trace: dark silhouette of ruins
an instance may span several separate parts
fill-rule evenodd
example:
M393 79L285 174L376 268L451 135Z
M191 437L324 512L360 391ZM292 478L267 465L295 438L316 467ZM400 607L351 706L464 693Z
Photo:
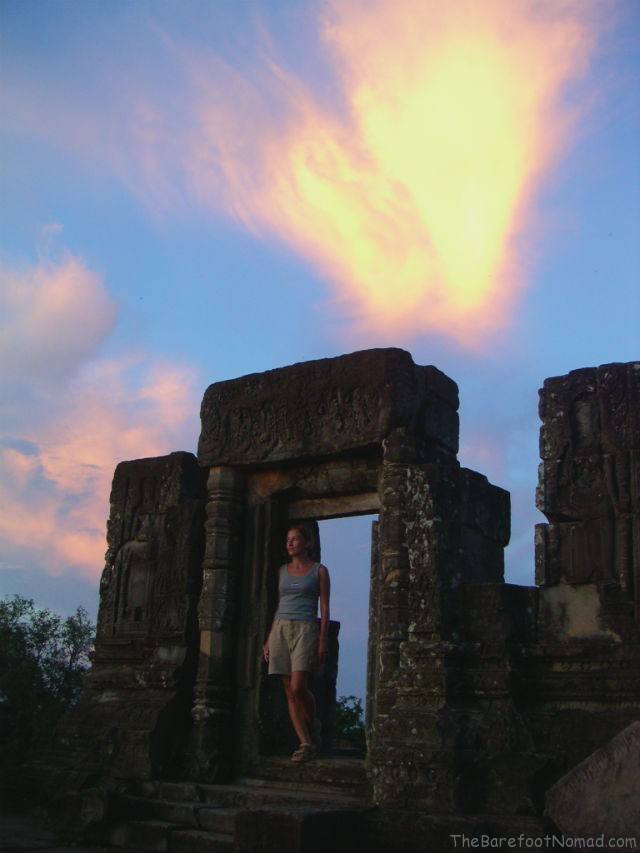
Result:
M155 849L277 851L452 849L450 833L492 828L497 832L544 832L544 794L558 779L637 718L640 695L640 362L605 365L546 380L540 394L541 462L537 502L549 522L536 528L536 587L505 584L502 555L510 534L510 494L458 463L458 388L434 366L417 366L405 350L379 349L294 365L211 385L204 394L198 457L182 452L119 464L114 475L95 655L81 703L65 720L41 772L82 824L111 833L111 841L137 847L136 837L157 838L141 817L166 823ZM275 605L275 575L287 523L369 513L380 516L372 525L365 759L326 756L312 764L290 767L287 712L261 661L261 648ZM325 722L325 747L329 752L339 636L332 625L332 665L316 688ZM225 818L228 847L206 846L207 833L222 831Z

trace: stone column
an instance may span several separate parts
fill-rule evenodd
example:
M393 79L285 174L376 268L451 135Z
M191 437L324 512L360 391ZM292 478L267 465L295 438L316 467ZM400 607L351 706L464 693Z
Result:
M608 598L607 607L615 623L635 606L636 621L640 622L640 598L637 594L640 576L640 361L575 370L564 376L546 379L540 392L541 452L537 505L550 522L536 527L536 580L539 585L548 587L562 583L595 585ZM615 605L611 599L614 589L618 593Z
M561 376L546 379L540 393L540 461L537 505L549 521L536 526L536 580L538 584L536 616L536 644L529 653L528 692L528 717L538 748L550 756L545 778L554 782L637 717L640 688L640 361L580 369Z
M208 500L206 507L206 540L203 567L203 585L198 610L200 634L200 650L193 711L194 729L192 743L191 772L199 780L220 782L230 779L232 768L233 727L232 723L234 644L234 617L236 610L236 594L242 557L240 546L245 488L244 475L235 468L220 466L210 468L207 486Z
M376 802L389 807L405 808L417 805L445 813L453 809L454 780L447 777L447 771L454 772L442 759L443 749L442 713L446 705L446 677L443 662L443 587L449 573L455 578L456 554L449 551L448 536L457 508L454 501L443 503L447 483L437 482L449 470L440 466L406 464L385 460L383 467L380 522L380 575L377 594L377 648L375 698L375 715L372 721L368 759Z
M380 545L380 573L374 622L377 626L375 708L370 737L369 766L376 802L389 808L417 808L436 813L450 813L467 808L469 765L496 751L496 745L480 731L487 712L460 671L464 649L461 637L461 590L464 582L500 578L502 569L502 549L508 540L508 493L490 485L484 477L456 466L406 462L387 445L381 484ZM513 728L505 673L499 671L491 681L491 701L502 710L492 712L491 721L500 721L499 732L507 737Z

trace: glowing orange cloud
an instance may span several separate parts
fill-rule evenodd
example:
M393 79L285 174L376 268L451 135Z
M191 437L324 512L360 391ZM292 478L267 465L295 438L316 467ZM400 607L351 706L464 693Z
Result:
M567 84L583 74L593 44L588 3L487 0L444 4L434 0L335 0L324 20L323 33L344 107L340 114L324 109L306 86L273 63L259 90L228 69L215 68L215 81L201 68L194 78L201 89L200 120L193 137L188 165L194 190L257 232L275 234L309 259L334 284L337 297L359 326L390 336L436 329L473 346L508 321L521 281L515 239L529 221L533 192L565 143L572 116L562 100Z
M153 32L155 62L162 64L160 90L153 63L112 69L112 85L100 111L82 92L48 91L26 79L9 85L5 112L16 129L43 134L110 169L157 216L184 214L194 202L231 218L264 239L278 238L299 253L332 285L336 306L354 331L395 342L413 334L435 331L475 348L511 320L527 277L522 249L524 235L532 249L535 194L566 147L580 111L568 105L569 86L584 77L607 5L589 0L327 0L317 25L328 79L307 81L286 69L268 38L252 58L252 71L243 73L185 39L180 43L153 26L141 34L141 43Z

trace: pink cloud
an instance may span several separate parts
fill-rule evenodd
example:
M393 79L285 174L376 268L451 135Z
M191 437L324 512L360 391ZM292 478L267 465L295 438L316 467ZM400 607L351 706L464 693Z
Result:
M14 268L1 277L6 315L5 353L11 354L3 367L3 386L11 389L11 432L0 440L0 537L6 562L27 569L36 566L54 575L71 571L98 578L103 566L108 499L113 471L119 460L158 455L195 445L198 407L195 372L187 365L171 363L145 353L95 358L94 353L112 328L116 310L102 282L80 259L65 254L57 263L46 259L17 273Z
M5 263L0 265L0 359L3 376L21 380L64 375L74 370L78 363L94 355L116 323L117 310L100 277L88 268L81 259L64 251L59 259L42 258L38 264L22 267ZM58 228L47 227L43 231L43 241L48 241Z
M66 406L54 412L43 422L25 424L18 438L28 444L28 453L12 446L0 449L0 500L4 507L0 523L0 536L13 552L20 551L22 561L30 559L53 574L74 570L95 578L102 571L105 546L105 529L111 480L115 466L120 460L158 455L194 445L197 427L197 402L194 371L185 366L165 363L145 356L134 358L106 359L90 363L64 390Z

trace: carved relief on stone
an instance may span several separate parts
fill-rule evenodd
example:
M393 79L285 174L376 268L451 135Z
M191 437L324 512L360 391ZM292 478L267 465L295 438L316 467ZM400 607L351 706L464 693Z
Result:
M623 364L602 365L598 370L598 380L600 392L602 425L602 447L604 452L613 452L640 449L640 361Z
M457 451L458 431L457 411L458 405L457 386L436 368L416 366L409 353L396 349L380 349L295 365L212 385L206 391L202 405L202 431L199 444L199 460L202 465L247 465L284 460L291 461L365 448L372 452L396 426L406 426L420 441L429 441L451 456Z
M618 583L636 598L640 572L636 541L640 506L640 361L626 364L611 364L574 371L565 376L547 379L540 393L541 451L537 505L552 524L537 526L536 576L539 583L557 583L561 578L574 583Z
M147 514L139 518L139 528L132 538L123 544L116 557L115 566L119 589L117 600L117 610L114 631L117 635L130 634L145 634L149 627L149 618L153 596L153 578L156 566L153 557L153 546L151 541L153 534L151 519Z
M176 453L166 457L121 463L115 472L111 496L111 511L107 529L108 547L101 583L101 599L98 626L98 639L155 637L168 633L185 634L188 607L188 600L196 595L200 571L199 541L203 538L200 530L203 499L203 476L192 454Z

